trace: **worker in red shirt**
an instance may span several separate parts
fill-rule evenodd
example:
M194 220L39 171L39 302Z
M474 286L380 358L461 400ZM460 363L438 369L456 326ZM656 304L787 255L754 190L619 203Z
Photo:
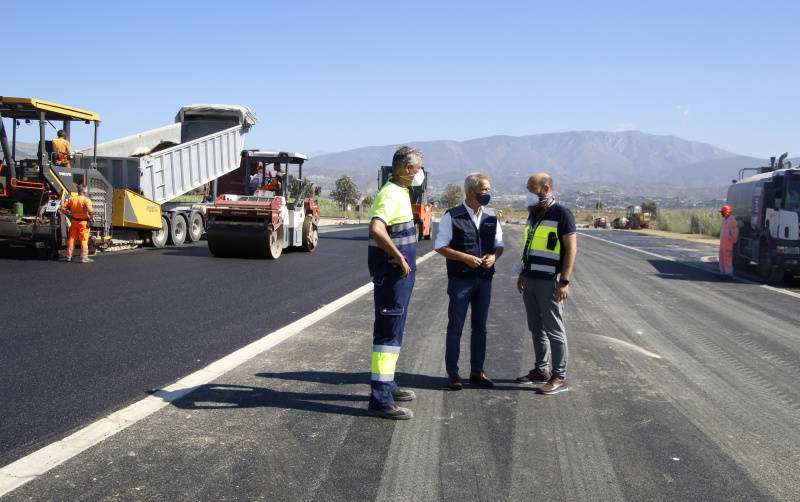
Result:
M58 154L58 164L67 167L71 167L69 159L69 154L71 154L70 143L65 137L65 130L57 130L57 137L51 141Z
M726 204L719 210L724 219L720 234L719 259L719 266L721 277L726 278L733 278L733 245L738 239L738 229L735 217L732 216L732 208Z
M61 207L61 211L65 213L71 222L70 231L67 243L66 254L66 261L72 261L75 241L80 239L80 259L81 263L87 263L90 261L88 257L88 242L90 234L89 222L93 220L93 215L92 202L88 197L85 185L78 185L78 196L73 196L64 201Z

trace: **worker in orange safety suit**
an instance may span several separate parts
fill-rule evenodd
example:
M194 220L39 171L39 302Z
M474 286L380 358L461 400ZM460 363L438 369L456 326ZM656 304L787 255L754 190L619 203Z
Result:
M286 171L281 167L280 163L274 163L275 173L274 178L268 168L266 177L264 179L264 186L261 188L265 190L270 190L280 192L282 186L283 178L286 174Z
M732 208L726 204L719 210L724 218L720 234L719 261L720 274L726 278L733 278L733 245L738 239L738 229L736 220L732 215Z
M54 147L58 153L58 158L57 162L61 165L67 167L71 167L68 155L71 154L70 146L70 142L65 138L65 130L57 130L57 138L53 139L52 142Z
M93 220L92 201L88 198L85 185L78 185L78 195L69 198L61 205L61 211L65 213L70 220L71 223L69 236L67 241L66 256L66 261L71 262L73 256L75 241L80 239L80 259L81 263L87 263L90 261L88 257L88 242L90 234L89 222Z

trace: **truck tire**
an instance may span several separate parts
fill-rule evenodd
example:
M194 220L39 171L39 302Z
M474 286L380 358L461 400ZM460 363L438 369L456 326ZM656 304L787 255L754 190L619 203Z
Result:
M277 230L273 229L268 232L268 236L267 257L274 260L278 259L282 253L284 237L284 226L282 225Z
M186 219L183 215L179 214L172 218L172 224L170 225L169 238L169 242L175 246L180 246L184 244L187 236L187 227L188 227Z
M311 215L307 215L304 220L302 234L302 246L304 250L310 253L314 252L318 244L318 229L313 224L313 219Z
M200 213L194 211L191 215L188 228L188 232L187 236L190 242L196 242L200 240L202 236L205 231L203 218Z
M163 248L167 242L169 231L169 225L166 217L162 216L162 224L161 229L152 231L151 234L151 244L156 248Z
M757 266L757 271L760 278L767 284L779 284L783 279L784 275L784 271L773 265L769 253L769 246L767 242L762 242L759 246L759 260Z

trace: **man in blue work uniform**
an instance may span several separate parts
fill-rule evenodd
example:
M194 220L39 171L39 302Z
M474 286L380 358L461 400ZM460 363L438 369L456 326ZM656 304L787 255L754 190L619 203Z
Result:
M370 399L368 409L369 415L391 419L409 419L413 417L412 410L395 405L395 401L410 401L416 398L413 391L399 388L394 380L395 367L400 351L408 306L415 280L416 260L416 233L410 201L408 186L420 186L425 177L422 168L423 152L408 146L402 146L394 154L392 164L392 177L379 191L373 204L369 234L368 263L370 274L373 278L375 318L373 332L373 344Z
M487 322L495 260L502 254L504 247L501 228L494 210L483 207L489 203L491 186L487 175L480 173L474 173L467 176L464 184L465 200L463 204L449 209L441 219L434 249L446 259L448 282L447 291L449 298L445 359L449 387L453 390L461 390L462 386L458 371L461 336L468 308L471 306L470 383L479 387L492 388L494 383L487 377L483 367L486 353Z

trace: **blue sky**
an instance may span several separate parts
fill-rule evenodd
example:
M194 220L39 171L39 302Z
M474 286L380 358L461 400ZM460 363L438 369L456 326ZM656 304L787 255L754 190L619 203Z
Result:
M798 61L800 6L797 2L608 1L604 2L472 2L220 1L54 2L3 0L0 36L5 46L1 95L34 97L94 111L101 116L100 142L170 124L181 105L195 103L247 104L261 121L246 138L246 146L311 153L341 151L359 147L444 139L459 141L495 135L524 135L575 130L638 130L709 143L732 152L762 158L788 151L800 155L800 83ZM74 146L90 144L88 127L73 127Z

